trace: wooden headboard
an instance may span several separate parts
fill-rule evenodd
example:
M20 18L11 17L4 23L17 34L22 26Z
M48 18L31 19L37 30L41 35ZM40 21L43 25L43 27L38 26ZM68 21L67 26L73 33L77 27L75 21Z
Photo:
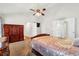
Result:
M30 38L32 39L37 37L46 36L50 36L50 34L46 34L44 33L42 34L38 34Z

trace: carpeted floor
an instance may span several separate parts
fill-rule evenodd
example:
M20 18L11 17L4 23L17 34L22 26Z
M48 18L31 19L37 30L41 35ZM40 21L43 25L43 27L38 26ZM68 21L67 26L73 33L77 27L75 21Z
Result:
M31 55L32 56L36 56L33 52Z
M31 54L30 52L30 54L28 53L31 49L27 47L26 48L27 49L23 49L25 48L24 44L24 41L19 41L21 42L10 43L9 46L10 52L10 56L27 56ZM34 54L31 55L34 56Z

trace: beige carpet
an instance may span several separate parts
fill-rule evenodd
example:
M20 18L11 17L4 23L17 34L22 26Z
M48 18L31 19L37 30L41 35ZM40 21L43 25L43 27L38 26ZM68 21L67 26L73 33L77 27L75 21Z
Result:
M19 41L21 42L10 43L9 46L10 52L10 56L19 56L20 55L20 51L24 48L24 41Z
M20 42L10 43L9 46L10 52L10 56L30 56L32 52L31 53L32 49L31 51L31 46L29 46L30 44L31 43L25 44L25 41L18 41ZM27 42L28 42L28 41L27 40Z
M22 41L11 43L9 45L10 52L10 56L30 56L32 53L31 42L31 38L26 36L24 37L24 41Z

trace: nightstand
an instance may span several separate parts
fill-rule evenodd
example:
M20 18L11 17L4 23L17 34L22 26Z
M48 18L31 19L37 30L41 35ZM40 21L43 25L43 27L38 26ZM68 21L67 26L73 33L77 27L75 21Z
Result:
M9 56L10 52L9 50L9 46L8 39L6 37L2 37L1 39L0 37L0 56Z

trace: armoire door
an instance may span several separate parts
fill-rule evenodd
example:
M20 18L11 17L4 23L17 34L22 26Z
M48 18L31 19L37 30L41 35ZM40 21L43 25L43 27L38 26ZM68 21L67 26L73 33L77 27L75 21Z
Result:
M24 26L22 25L16 25L8 24L4 24L4 36L7 36L9 40L10 43L15 42L22 41L24 38Z

